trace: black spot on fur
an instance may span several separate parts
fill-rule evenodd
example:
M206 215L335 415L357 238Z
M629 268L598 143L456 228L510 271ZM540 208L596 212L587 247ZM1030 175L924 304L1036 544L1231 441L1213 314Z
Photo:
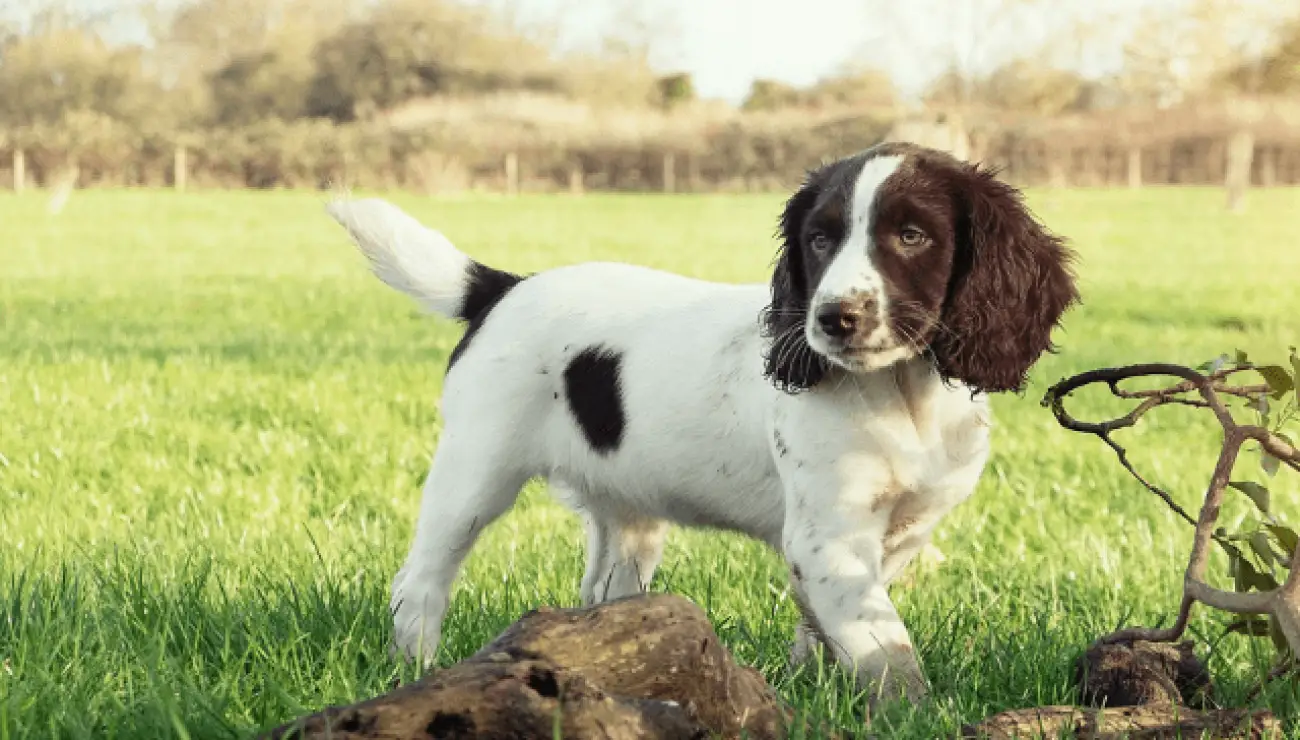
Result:
M581 351L571 360L564 372L565 391L571 412L592 448L599 454L606 455L616 451L622 440L626 424L621 385L620 370L622 357L620 353L601 346L592 346Z
M775 447L780 457L786 457L789 453L789 449L783 437L779 431L774 431L773 439Z
M468 348L473 338L480 329L491 311L510 290L523 281L526 277L488 267L477 262L473 262L468 270L466 291L456 318L468 323L466 331L449 356L448 372Z

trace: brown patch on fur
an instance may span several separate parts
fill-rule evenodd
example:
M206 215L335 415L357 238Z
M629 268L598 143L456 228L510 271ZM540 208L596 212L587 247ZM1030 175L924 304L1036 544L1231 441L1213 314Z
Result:
M890 484L871 502L870 509L871 514L877 513L887 506L895 505L907 492Z
M885 539L890 540L907 531L917 524L919 518L911 516L897 516L897 507L894 514L890 518L888 526L885 533Z

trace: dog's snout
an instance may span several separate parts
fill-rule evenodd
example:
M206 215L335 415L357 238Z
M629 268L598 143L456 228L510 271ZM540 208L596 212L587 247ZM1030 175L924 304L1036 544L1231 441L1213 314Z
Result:
M823 304L818 310L816 317L819 327L827 336L835 338L844 338L853 335L874 321L868 310L875 304L868 305L864 302L852 301L840 301Z

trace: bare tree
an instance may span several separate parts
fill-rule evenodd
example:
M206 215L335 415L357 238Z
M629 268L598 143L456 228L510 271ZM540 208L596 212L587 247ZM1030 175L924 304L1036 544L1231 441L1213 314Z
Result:
M872 24L862 57L891 70L910 69L932 81L929 97L932 104L959 110L967 108L974 100L977 81L1016 56L1024 46L1018 42L1034 25L1043 23L1046 0L917 0L908 4L886 0L866 0L867 19Z
M1262 61L1277 42L1287 20L1300 16L1300 3L1295 0L1193 0L1189 6L1174 7L1158 6L1146 8L1123 49L1125 62L1120 78L1122 87L1133 102L1169 106L1194 95L1212 90L1227 70L1235 68L1242 72L1238 78L1238 90L1255 93L1261 86Z

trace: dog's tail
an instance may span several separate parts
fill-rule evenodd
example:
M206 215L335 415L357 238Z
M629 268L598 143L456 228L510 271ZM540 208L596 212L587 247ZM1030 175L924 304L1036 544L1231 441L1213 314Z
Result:
M386 284L412 297L424 308L446 317L474 322L521 280L520 276L485 266L457 249L444 235L423 225L395 205L380 199L338 200L327 205L327 213L346 229L357 247L368 260L375 275Z

